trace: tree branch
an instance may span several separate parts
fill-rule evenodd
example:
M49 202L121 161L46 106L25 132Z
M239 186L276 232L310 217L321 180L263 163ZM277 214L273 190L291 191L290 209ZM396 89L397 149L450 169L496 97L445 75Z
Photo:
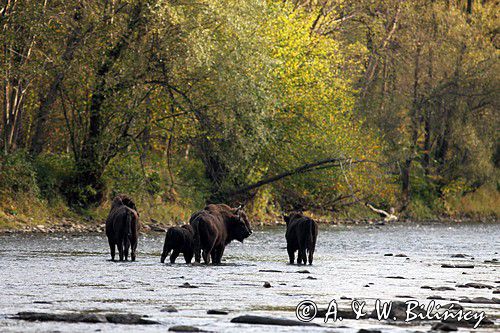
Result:
M293 175L300 174L332 167L336 167L340 166L340 162L350 162L350 164L366 163L368 162L375 163L379 163L375 161L365 160L352 160L348 158L329 158L306 164L289 171L284 172L280 174L261 180L253 184L249 185L224 193L224 195L229 197L240 194L245 193L265 185L278 181L282 179Z

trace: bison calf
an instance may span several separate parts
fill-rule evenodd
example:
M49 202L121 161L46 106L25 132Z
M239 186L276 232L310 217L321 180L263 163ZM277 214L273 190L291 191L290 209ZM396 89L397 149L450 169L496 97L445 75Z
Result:
M318 227L315 221L299 213L295 213L289 216L283 216L287 226L285 237L287 241L287 248L290 264L294 263L295 250L296 252L298 250L297 264L306 264L306 250L308 253L309 266L312 264L318 232Z
M175 263L176 259L182 252L186 263L190 263L193 257L194 251L194 234L193 229L191 225L184 225L180 227L170 227L166 233L164 245L163 252L161 256L161 263L164 263L166 256L172 251L170 258L170 263Z

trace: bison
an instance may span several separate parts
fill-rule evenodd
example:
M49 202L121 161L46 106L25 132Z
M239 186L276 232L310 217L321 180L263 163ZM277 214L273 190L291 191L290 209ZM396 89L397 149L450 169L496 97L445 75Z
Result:
M228 219L237 214L245 224L248 230L252 233L251 229L251 225L248 218L246 214L243 210L243 206L241 204L238 208L233 208L225 204L208 204L204 209L197 212L193 214L190 218L189 222L193 227L196 232L197 228L198 221L197 217L204 212L208 212L216 216L219 216L224 219ZM195 247L194 249L195 261L199 263L201 260L201 253L200 242L198 239L198 235L195 231Z
M294 264L294 253L298 250L297 264L306 264L306 250L308 253L309 266L312 264L318 232L318 226L315 221L299 213L295 213L284 217L286 224L286 232L285 236L287 243L287 248L290 264Z
M161 257L161 263L164 263L166 256L172 251L170 258L170 262L173 264L180 253L183 253L184 258L187 264L191 263L193 257L194 251L194 231L192 226L188 224L180 227L170 227L166 233L163 251Z
M111 259L115 261L115 246L118 246L119 257L119 261L128 260L128 256L129 248L131 248L131 260L135 262L139 227L139 215L137 212L135 204L128 196L122 195L118 195L113 199L111 209L106 222L106 234L111 252Z
M195 255L195 262L201 262L201 250L203 250L203 258L205 263L208 264L211 258L213 264L220 264L223 253L226 245L235 239L241 242L252 234L251 226L247 216L240 207L236 208L232 208L223 204L216 205L212 204L207 206L202 210L193 214L190 219L190 223L193 227L194 231Z

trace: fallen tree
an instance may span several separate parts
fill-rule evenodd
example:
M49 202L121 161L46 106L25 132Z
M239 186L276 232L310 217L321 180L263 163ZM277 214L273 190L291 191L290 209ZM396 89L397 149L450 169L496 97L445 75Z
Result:
M360 160L353 160L349 158L329 158L305 164L301 166L285 172L272 176L270 176L252 184L244 186L239 188L221 192L215 196L219 198L230 199L240 195L248 195L254 190L268 184L278 181L287 177L319 170L335 167L340 167L345 164L374 163L381 164L378 162L364 159Z

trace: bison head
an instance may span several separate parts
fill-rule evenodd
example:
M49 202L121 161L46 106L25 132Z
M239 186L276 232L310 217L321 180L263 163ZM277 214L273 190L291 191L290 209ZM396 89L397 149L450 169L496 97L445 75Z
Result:
M293 212L289 214L291 215L286 216L288 215L283 214L283 218L286 223L287 227L292 220L303 217L302 213L298 212Z
M231 233L233 238L241 242L252 234L251 225L247 216L245 212L241 210L241 207L239 207L234 215L231 216L231 220L232 224Z
M113 210L124 205L136 211L137 215L138 215L136 206L133 200L128 196L123 194L118 194L113 200L111 206L111 210Z

